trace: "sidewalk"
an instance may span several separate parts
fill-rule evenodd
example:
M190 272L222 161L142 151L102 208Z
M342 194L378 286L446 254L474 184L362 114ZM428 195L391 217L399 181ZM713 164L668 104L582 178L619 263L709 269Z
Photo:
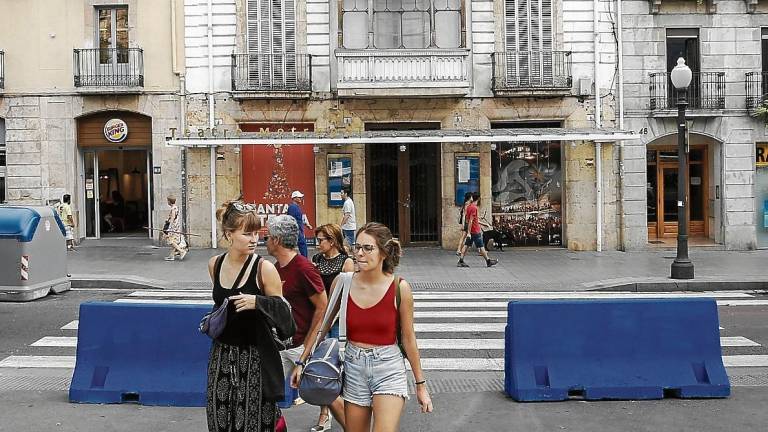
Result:
M435 248L406 248L397 271L418 290L550 291L592 290L596 289L640 291L735 289L768 289L768 250L748 251L727 251L705 247L691 249L690 256L695 265L696 279L689 281L673 281L668 277L675 254L675 249L651 249L633 252L574 252L560 248L532 249L507 249L503 252L492 251L492 256L500 260L496 267L486 268L482 257L470 254L465 259L471 268L457 268L454 252ZM165 262L163 258L169 250L152 246L146 238L112 238L100 240L90 240L81 245L76 252L67 253L74 287L182 289L206 289L211 287L206 264L209 258L218 252L209 249L191 250L184 261ZM267 254L262 248L258 253Z

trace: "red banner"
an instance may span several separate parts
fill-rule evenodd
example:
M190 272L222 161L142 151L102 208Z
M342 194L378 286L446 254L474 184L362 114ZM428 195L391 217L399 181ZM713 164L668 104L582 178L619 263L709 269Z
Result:
M265 219L272 215L287 213L287 208L291 201L291 192L297 190L304 194L304 204L301 208L314 228L316 215L315 190L315 165L313 148L309 145L293 145L289 143L280 145L252 145L244 144L241 148L243 197L244 201L258 205L258 213L265 216ZM270 132L313 131L313 123L249 123L238 125L243 132ZM313 238L315 233L305 228L306 238Z

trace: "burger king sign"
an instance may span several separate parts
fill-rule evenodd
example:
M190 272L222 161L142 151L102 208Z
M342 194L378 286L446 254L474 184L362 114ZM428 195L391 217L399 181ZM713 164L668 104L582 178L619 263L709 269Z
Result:
M122 142L127 138L128 131L128 127L126 123L122 120L118 119L112 119L107 121L104 127L104 134L107 140L113 143L117 143Z

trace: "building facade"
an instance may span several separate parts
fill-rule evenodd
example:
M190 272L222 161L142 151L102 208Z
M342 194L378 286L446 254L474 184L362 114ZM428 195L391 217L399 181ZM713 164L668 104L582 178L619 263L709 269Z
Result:
M768 2L755 0L737 1L705 1L623 1L623 64L626 128L639 133L642 139L625 143L633 158L625 164L632 174L625 177L626 187L645 194L646 225L632 235L639 241L663 242L665 238L674 238L677 232L677 154L676 96L668 74L681 56L694 73L687 97L688 104L690 233L693 238L724 245L728 249L743 250L768 247L768 184L765 117L759 119L759 113L766 100L766 74L768 64Z
M185 29L188 128L168 144L187 147L187 186L190 230L203 236L192 240L205 247L216 241L211 212L216 203L239 197L258 204L265 215L282 212L292 190L301 189L307 196L305 207L313 225L341 221L339 187L350 185L359 221L386 222L405 244L432 244L454 249L459 235L458 215L464 191L477 190L482 195L480 214L502 231L509 245L567 247L574 250L621 249L632 243L626 236L645 228L644 216L626 219L621 179L620 145L614 140L594 141L600 130L616 128L617 20L615 1L565 0L330 0L186 0ZM441 137L461 130L469 136L506 134L525 129L526 142L449 142ZM292 144L289 136L275 145L256 145L258 135L299 130L319 137L314 145ZM593 131L576 140L568 133L585 129ZM379 137L368 141L349 138L354 135ZM348 136L342 143L326 138ZM241 138L221 140L224 133ZM380 137L390 133L391 143Z
M0 200L13 204L47 205L58 202L64 194L71 194L77 227L76 232L79 238L96 238L114 233L152 236L146 227L161 225L167 213L164 197L181 189L181 150L165 146L166 131L172 127L179 127L183 119L179 85L183 76L183 5L181 1L100 0L34 1L18 2L2 0L0 4L0 166Z

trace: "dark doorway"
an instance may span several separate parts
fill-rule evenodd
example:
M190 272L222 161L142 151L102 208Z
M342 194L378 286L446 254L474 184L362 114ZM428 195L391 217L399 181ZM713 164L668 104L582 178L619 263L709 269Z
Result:
M368 211L369 220L386 224L403 244L437 244L440 240L440 143L426 143L390 144L370 144L366 147ZM416 130L439 129L439 123L376 123L366 125L366 130Z

